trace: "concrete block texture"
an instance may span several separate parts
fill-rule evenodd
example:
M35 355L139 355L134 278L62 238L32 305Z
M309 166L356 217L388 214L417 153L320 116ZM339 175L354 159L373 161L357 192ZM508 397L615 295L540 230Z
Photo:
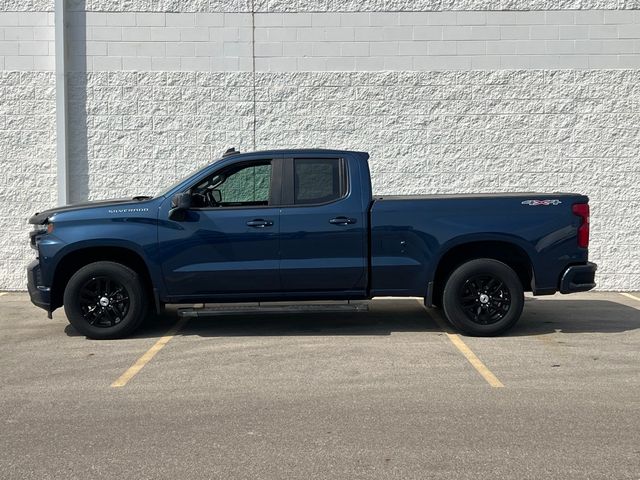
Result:
M252 10L259 12L350 12L357 11L380 12L416 11L457 11L526 10L599 9L615 10L622 9L638 9L640 5L639 0L291 0L287 1L261 0L168 0L164 1L152 0L70 0L70 9L94 11L135 11L140 12L153 11L176 12L248 12ZM38 8L45 9L53 9L53 0L5 0L9 5L4 8L25 10Z
M35 256L35 252L29 247L27 219L36 212L55 205L56 199L55 146L55 78L52 72L0 72L0 151L2 155L3 168L0 177L0 289L19 289L25 287L25 266Z
M54 0L3 0L0 4L0 11L15 12L27 12L34 11L38 12L43 11L54 11ZM79 6L79 0L73 0L77 9Z
M640 70L535 70L361 72L148 72L74 72L69 78L71 201L150 194L217 158L230 145L242 150L296 147L331 147L370 151L374 193L385 194L538 191L576 191L590 195L593 210L591 258L599 264L599 288L632 290L640 288L640 233L638 229L640 135L636 127L640 122ZM27 216L55 203L54 79L52 73L0 73L0 80L0 145L10 166L2 176L3 185L0 290L25 288L24 267L34 255L27 243Z
M245 0L68 0L68 9L72 11L113 12L243 12L280 12L284 13L299 12L356 12L360 11L373 12L473 11L583 10L587 9L620 10L640 9L640 0L462 0L294 0L284 1L262 0L249 1ZM0 11L54 11L54 0L3 0L0 4Z

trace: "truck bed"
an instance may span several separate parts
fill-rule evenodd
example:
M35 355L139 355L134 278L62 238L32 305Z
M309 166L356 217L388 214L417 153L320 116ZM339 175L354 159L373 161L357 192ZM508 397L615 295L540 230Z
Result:
M535 267L534 276L539 292L557 290L559 274L569 265L587 262L587 250L575 248L577 231L580 220L572 211L572 204L587 202L587 196L570 193L523 193L488 193L375 196L371 208L371 288L373 294L423 295L429 278L433 276L432 266L437 265L443 253L461 243L495 241L516 245L528 256Z

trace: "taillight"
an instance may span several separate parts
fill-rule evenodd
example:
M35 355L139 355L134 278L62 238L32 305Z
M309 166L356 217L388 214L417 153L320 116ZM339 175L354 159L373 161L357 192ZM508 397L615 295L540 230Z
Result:
M589 244L589 226L590 218L589 220L590 211L588 203L582 203L580 204L573 204L572 209L573 213L581 218L581 224L578 229L577 234L578 242L578 246L582 248L588 248Z

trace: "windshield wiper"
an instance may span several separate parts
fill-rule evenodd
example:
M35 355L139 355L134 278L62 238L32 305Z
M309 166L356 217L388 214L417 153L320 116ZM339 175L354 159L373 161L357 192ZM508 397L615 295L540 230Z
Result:
M135 196L134 195L133 200L140 201L153 198L154 197L150 196L141 195L139 196Z

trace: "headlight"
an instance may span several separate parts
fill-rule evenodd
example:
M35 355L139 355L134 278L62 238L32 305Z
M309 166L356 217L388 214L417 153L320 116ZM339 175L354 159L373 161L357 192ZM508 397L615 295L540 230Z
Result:
M54 228L54 224L52 223L46 223L44 224L34 225L34 229L33 229L36 234L45 234L45 233L49 234L53 232Z
M40 236L53 232L54 228L54 223L49 223L35 225L29 235L30 237L30 246L37 251L38 247L37 242Z

